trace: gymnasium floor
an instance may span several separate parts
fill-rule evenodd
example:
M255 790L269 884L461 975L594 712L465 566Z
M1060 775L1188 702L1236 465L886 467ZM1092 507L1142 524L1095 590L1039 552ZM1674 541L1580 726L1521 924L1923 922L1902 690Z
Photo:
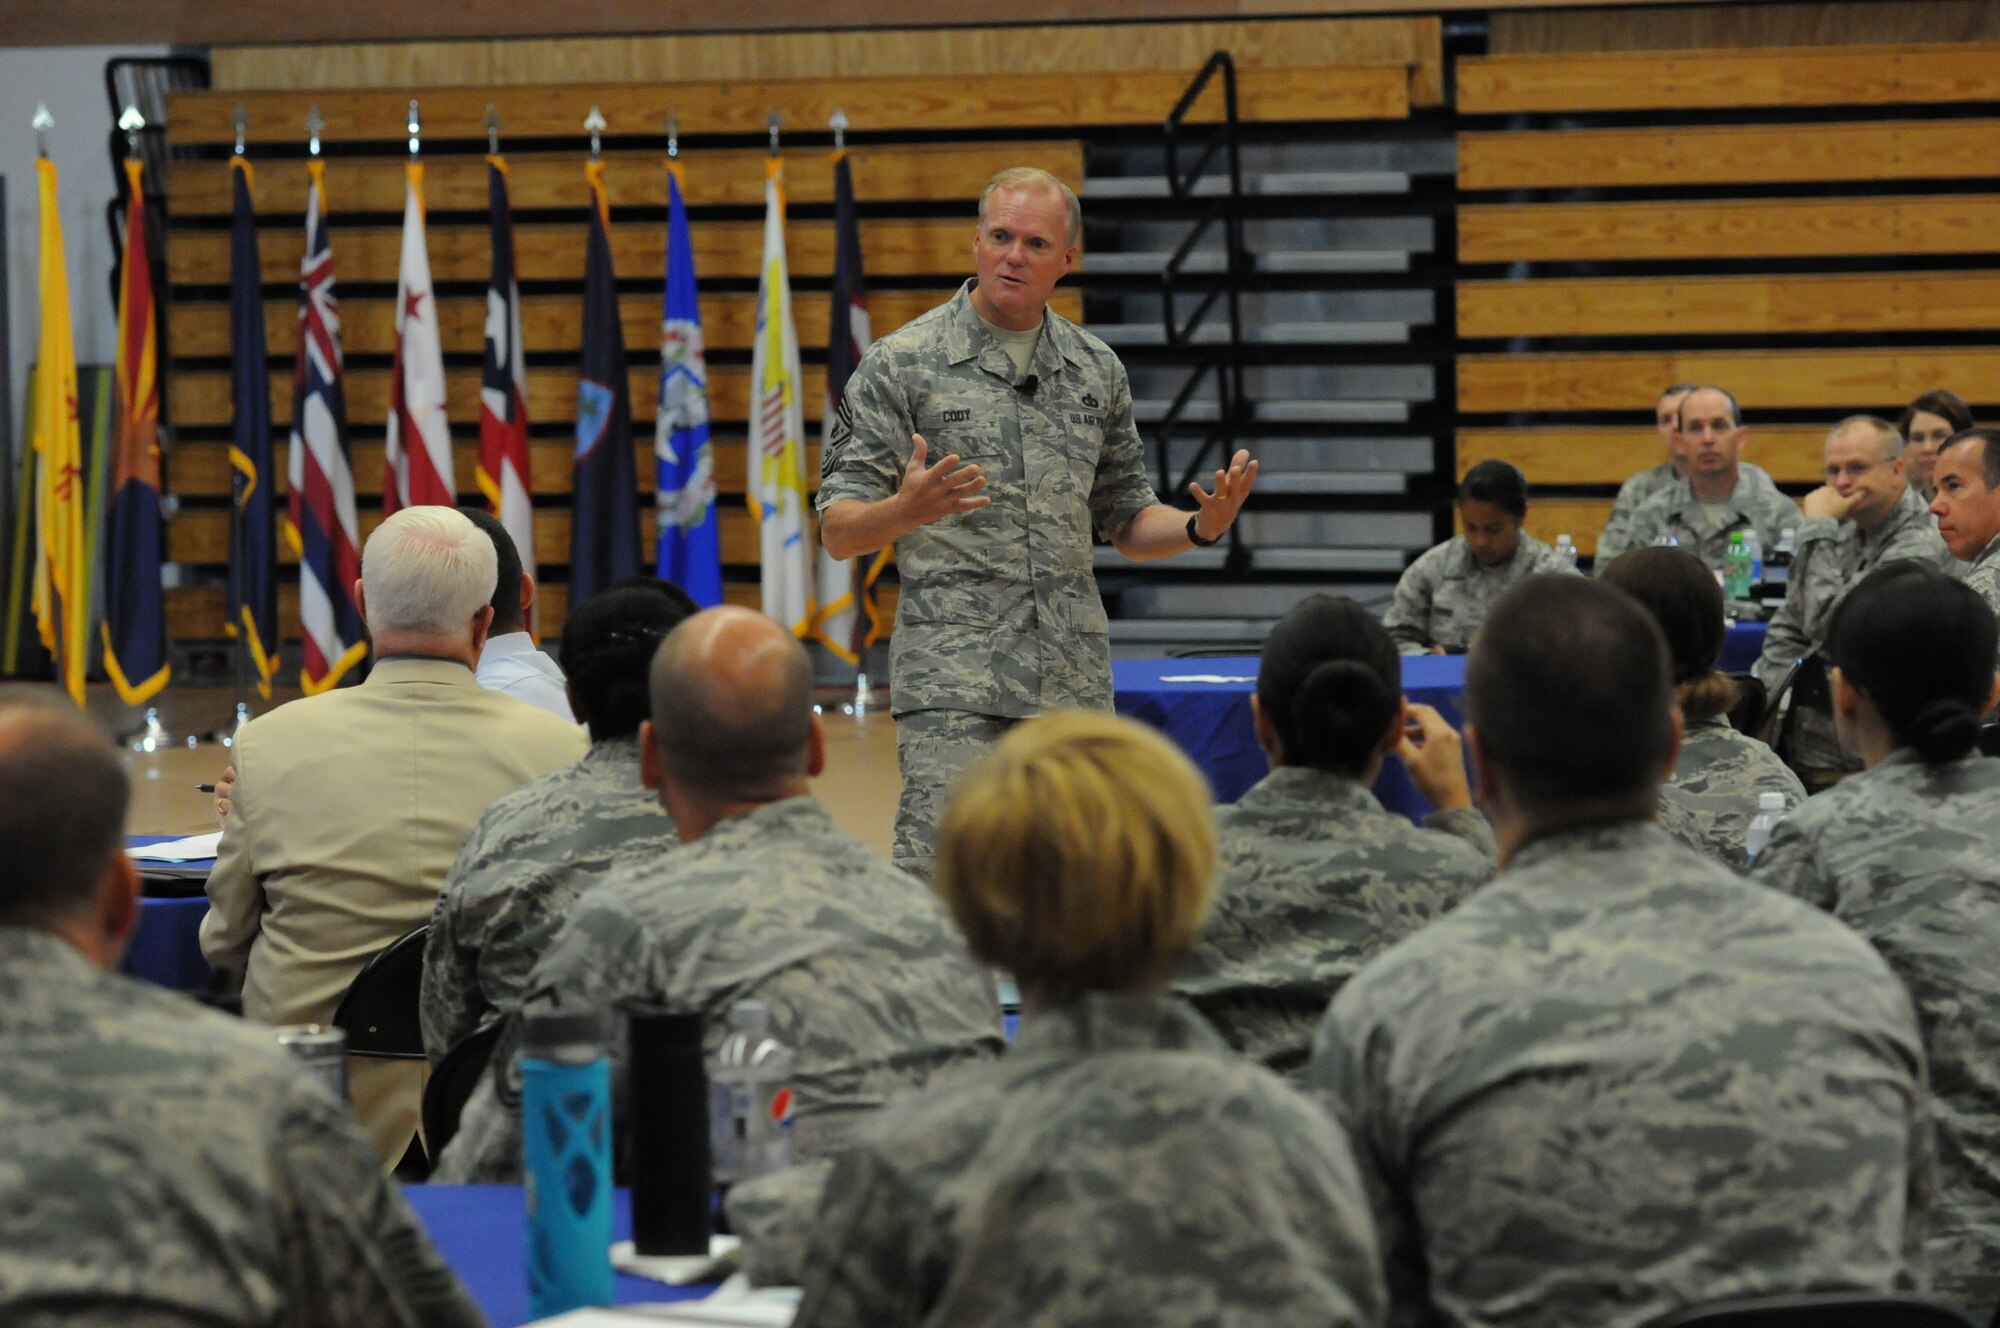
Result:
M894 725L886 709L886 693L876 693L879 707L858 718L842 711L853 691L827 689L821 698L826 735L827 770L814 784L815 793L843 827L888 858L899 783L896 765ZM178 747L154 754L130 753L134 797L129 828L133 833L192 834L215 829L210 795L199 792L194 785L213 781L228 762L228 750L210 741L191 749ZM176 734L210 732L227 721L235 704L233 688L170 688L157 700L163 722ZM136 727L137 715L120 703L108 684L90 687L86 713L109 733ZM0 683L0 701L35 698L45 701L59 695L51 684ZM298 694L279 692L281 700Z

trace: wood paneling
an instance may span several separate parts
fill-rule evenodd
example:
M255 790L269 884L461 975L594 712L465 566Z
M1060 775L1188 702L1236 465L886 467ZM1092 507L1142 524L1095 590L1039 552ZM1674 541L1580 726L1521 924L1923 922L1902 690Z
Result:
M1966 254L1991 252L2000 233L2000 195L1943 195L1908 197L1506 205L1475 205L1459 212L1459 255L1461 262L1562 261Z
M1523 528L1536 538L1553 545L1560 534L1570 534L1580 556L1589 557L1595 553L1596 540L1611 512L1614 500L1607 498L1548 498L1531 501Z
M2000 403L2000 346L1955 348L1824 350L1675 351L1585 354L1470 355L1458 359L1458 409L1471 413L1632 410L1636 403L1650 402L1662 384L1683 381L1725 385L1753 416L1758 409L1815 409L1833 416L1863 409L1893 413L1922 392L1942 386L1955 390L1977 408Z
M865 272L905 274L970 272L973 222L965 220L875 220L861 228ZM582 280L587 227L581 220L570 224L523 224L515 227L519 280ZM704 278L758 276L761 263L763 221L708 221L690 228L697 273ZM395 283L400 259L401 227L372 225L333 232L338 280ZM484 224L428 227L427 240L433 281L486 281L490 266L489 231ZM172 284L228 284L230 236L227 230L169 232L167 270ZM665 228L661 223L614 222L610 230L614 263L621 276L633 277L665 271ZM789 222L786 237L790 271L798 276L829 277L835 259L833 222L825 220ZM262 279L269 284L297 284L304 245L302 226L262 227L259 240Z
M225 426L232 421L231 386L227 370L178 370L166 382L173 419L178 427ZM526 396L530 421L570 420L574 418L577 374L574 366L528 368ZM345 377L348 419L359 432L386 420L391 372L386 369L350 370ZM724 423L747 420L750 372L748 366L711 366L708 388L712 420ZM457 424L476 425L479 409L479 369L446 369L446 388L451 418ZM656 412L658 368L641 364L631 369L631 400L637 431L644 432ZM800 391L809 433L816 433L825 389L824 368L805 365ZM271 374L273 420L288 420L292 388L289 373Z
M997 171L1025 163L1043 167L1081 192L1085 187L1081 144L1072 140L941 145L867 146L849 153L856 195L861 201L946 202L974 200ZM325 165L327 204L339 240L342 215L369 212L400 214L404 207L406 171L400 158L330 158ZM686 202L690 205L763 205L764 151L689 151L683 157ZM579 154L524 153L507 157L510 199L513 208L585 207L589 201ZM487 206L487 168L483 155L433 155L425 163L425 201L430 211L483 211ZM169 164L168 194L175 217L226 216L232 208L230 171L222 162L181 160ZM613 208L665 206L664 151L605 151L607 186ZM256 166L257 204L261 214L303 214L308 178L302 161L269 161ZM804 146L786 151L786 195L789 204L822 204L832 201L831 149Z
M1458 333L1465 338L1830 333L1869 331L1958 331L2000 328L2000 271L1853 275L1522 280L1461 282L1457 294Z
M1856 44L2000 41L2000 9L1987 0L1877 0L1873 3L1782 3L1777 0L1757 0L1751 3L1720 4L1604 5L1566 11L1557 7L1496 6L1490 25L1489 50L1495 54L1556 53Z
M1659 51L1589 55L1496 56L1466 59L1457 63L1458 110L1470 114L1588 111L1593 112L1782 106L1839 106L2000 100L2000 45L1966 43L1945 47L1894 45L1779 49Z
M1657 434L1648 426L1622 428L1555 426L1532 428L1465 428L1456 433L1457 476L1460 480L1475 463L1490 459L1506 460L1520 468L1533 486L1619 485L1632 475L1658 464L1664 458ZM1823 443L1828 428L1820 425L1758 425L1753 421L1740 459L1760 465L1781 483L1809 483L1818 481L1823 463Z
M1109 77L1030 75L683 83L648 85L553 85L506 92L484 87L432 88L421 90L421 121L426 138L483 141L486 106L495 105L511 137L577 137L589 108L599 106L611 133L660 133L669 110L677 113L682 134L762 134L768 111L778 107L789 123L818 131L837 108L869 131L931 131L956 128L1020 129L1156 123L1173 107L1188 80L1183 73L1132 71ZM307 101L320 106L326 140L346 143L402 141L410 90L389 92L182 93L170 98L169 113L177 145L228 145L233 139L232 115L240 104L249 116L249 142L297 141ZM1401 64L1243 71L1237 85L1242 118L1267 121L1404 118L1409 111L1409 77ZM1220 85L1197 104L1195 119L1213 118L1220 114Z
M1243 68L1366 63L1403 64L1411 69L1413 101L1430 106L1441 101L1441 21L1435 17L1151 23L1067 23L1059 41L1029 36L1017 28L884 28L895 21L893 2L879 4L869 32L791 32L577 38L552 41L381 41L382 33L358 32L367 44L222 48L214 53L214 87L235 90L305 87L422 87L458 84L489 86L589 81L647 82L711 79L840 78L1197 69L1214 50L1229 50ZM1116 18L1142 17L1128 0L1119 0ZM925 0L919 21L937 23L937 7ZM1072 18L1090 17L1088 3L1067 7ZM645 30L615 22L592 31ZM990 6L979 21L1007 21ZM1210 5L1217 14L1245 6Z
M1463 134L1459 135L1459 184L1468 190L1809 182L1813 181L1978 178L2000 175L2000 120L1969 120L1700 127L1595 129ZM2000 84L2000 52L1991 58Z

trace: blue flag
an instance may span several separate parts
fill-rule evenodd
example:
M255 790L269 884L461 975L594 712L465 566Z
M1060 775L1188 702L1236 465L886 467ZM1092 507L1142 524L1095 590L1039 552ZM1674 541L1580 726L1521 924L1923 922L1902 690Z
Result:
M269 379L255 214L251 194L251 166L242 156L232 157L233 209L231 251L231 333L233 432L229 455L233 472L226 630L244 647L258 694L269 700L278 659L276 538Z
M603 587L640 571L636 473L629 394L630 388L608 231L608 204L601 161L586 166L593 202L587 245L581 366L577 397L571 541L568 594L570 606L576 606Z
M678 583L698 603L708 608L722 603L722 583L706 381L705 352L691 242L681 190L680 163L669 162L669 209L662 331L660 391L655 436L658 518L657 576Z

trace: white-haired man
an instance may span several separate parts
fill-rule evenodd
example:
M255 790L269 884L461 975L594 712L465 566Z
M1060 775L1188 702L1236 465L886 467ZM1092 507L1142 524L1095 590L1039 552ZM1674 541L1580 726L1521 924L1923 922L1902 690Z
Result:
M371 956L427 920L461 842L487 805L525 782L581 758L588 741L576 725L478 684L473 672L489 628L497 573L494 546L469 519L448 507L406 508L386 520L367 540L355 596L371 636L375 662L365 684L294 701L244 726L235 749L233 801L207 891L211 907L200 929L203 952L216 968L242 972L245 1016L275 1024L329 1021L342 994ZM349 1059L354 1107L389 1166L401 1158L416 1130L425 1062Z

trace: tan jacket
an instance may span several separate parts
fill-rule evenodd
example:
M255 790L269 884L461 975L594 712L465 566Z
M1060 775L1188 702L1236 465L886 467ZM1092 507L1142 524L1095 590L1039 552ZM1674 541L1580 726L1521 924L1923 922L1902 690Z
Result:
M208 888L210 909L199 931L203 953L216 968L245 972L244 1014L272 1024L329 1021L342 994L371 955L428 920L460 845L487 805L531 779L581 758L588 744L585 730L525 703L481 687L468 667L448 661L396 657L378 662L363 685L291 702L245 726L234 752L237 785ZM349 1063L356 1110L392 1165L415 1130L423 1062L353 1061Z

